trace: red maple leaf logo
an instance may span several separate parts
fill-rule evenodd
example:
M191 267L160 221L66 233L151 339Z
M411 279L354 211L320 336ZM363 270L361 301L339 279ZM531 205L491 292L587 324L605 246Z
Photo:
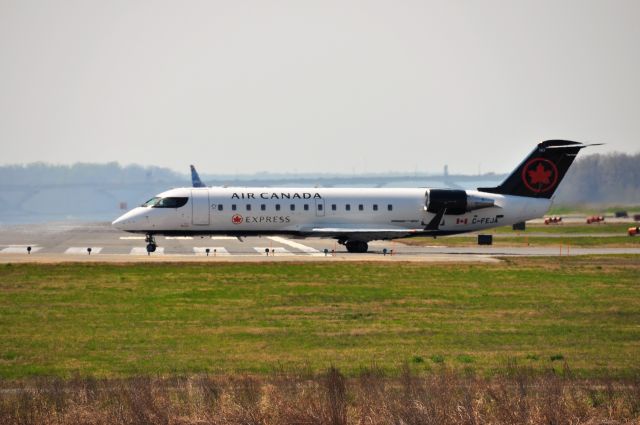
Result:
M535 170L528 170L528 174L532 185L542 183L546 185L550 184L550 178L553 171L545 169L542 163L538 163L538 164Z
M243 217L241 215L237 214L235 214L232 218L232 223L235 224L239 224L243 222Z
M556 164L548 159L539 157L531 160L523 167L521 177L524 184L529 191L536 193L543 193L552 190L556 185L558 177L558 172Z

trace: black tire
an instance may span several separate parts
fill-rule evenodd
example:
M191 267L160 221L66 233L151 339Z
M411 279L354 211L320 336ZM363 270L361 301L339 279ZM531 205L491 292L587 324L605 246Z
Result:
M368 250L368 246L367 242L359 241L347 241L345 245L346 245L347 251L351 253L366 253Z
M156 251L156 245L151 243L149 243L146 248L147 252L151 253Z

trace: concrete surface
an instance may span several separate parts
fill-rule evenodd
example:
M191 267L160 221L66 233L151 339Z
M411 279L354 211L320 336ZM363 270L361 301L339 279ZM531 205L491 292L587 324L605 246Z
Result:
M333 240L316 238L296 239L285 237L249 237L242 241L232 237L156 237L159 250L150 255L146 254L144 236L125 233L113 229L109 223L50 223L46 224L0 226L0 262L24 262L99 261L126 262L139 261L371 261L492 262L501 256L557 256L561 254L559 247L505 247L483 246L455 247L431 246L416 247L389 241L375 241L370 243L370 252L366 254L350 254ZM565 247L561 255L608 254L640 254L640 248L571 248L568 254ZM393 255L382 255L385 247L389 253L393 249ZM31 255L27 254L27 246L32 246ZM209 257L205 252L208 247L210 251ZM90 256L87 250L90 246L92 250ZM265 252L266 248L270 251L269 256ZM324 249L330 252L325 256Z

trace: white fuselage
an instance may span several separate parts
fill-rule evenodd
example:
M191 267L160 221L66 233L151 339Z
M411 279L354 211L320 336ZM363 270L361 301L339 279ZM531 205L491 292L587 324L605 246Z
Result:
M125 231L152 234L213 234L238 235L282 234L354 239L365 241L423 235L432 236L469 232L515 223L543 216L552 202L548 199L502 195L475 191L466 191L467 195L491 200L495 206L482 208L455 215L445 214L436 229L427 230L426 225L437 215L426 210L427 189L351 188L311 188L211 187L207 188L177 188L156 195L158 199L170 198L185 203L178 207L144 206L135 208L113 222L114 227Z

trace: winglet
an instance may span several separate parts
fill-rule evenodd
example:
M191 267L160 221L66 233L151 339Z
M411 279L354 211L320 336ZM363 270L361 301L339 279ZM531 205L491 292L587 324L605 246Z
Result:
M202 183L198 174L198 173L195 168L194 165L190 165L192 181L192 186L195 187L206 187L206 185Z

